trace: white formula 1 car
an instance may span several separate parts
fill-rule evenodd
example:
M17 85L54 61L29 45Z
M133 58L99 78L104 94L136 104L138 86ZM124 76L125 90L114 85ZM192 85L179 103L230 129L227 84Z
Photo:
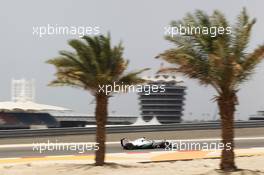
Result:
M132 141L126 138L121 139L121 145L125 150L142 149L152 149L161 148L165 148L171 145L170 144L168 141L164 140L149 140L144 137Z

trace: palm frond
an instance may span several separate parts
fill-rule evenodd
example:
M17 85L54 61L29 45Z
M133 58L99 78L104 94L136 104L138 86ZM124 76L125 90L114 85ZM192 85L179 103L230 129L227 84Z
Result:
M234 30L232 30L232 34L218 34L214 37L204 34L181 35L171 36L167 36L164 38L173 43L176 47L165 51L157 56L157 58L161 58L169 63L176 65L174 69L168 68L160 71L179 72L190 78L198 79L201 84L207 85L211 85L220 93L227 90L234 91L238 88L239 84L247 80L258 63L262 60L263 54L263 46L261 46L249 55L246 51L252 28L256 21L255 19L250 19L245 9L241 13L238 17L238 21ZM180 21L171 21L171 27L178 27L181 25L191 27L204 27L208 28L213 27L221 27L225 28L229 27L229 23L223 14L218 11L214 11L212 15L210 16L203 12L198 10L193 14L188 14Z
M59 52L60 56L49 60L46 63L54 65L57 71L55 75L56 79L50 83L50 85L57 86L71 86L85 89L90 90L93 94L97 93L99 89L99 85L112 85L116 82L121 82L121 80L123 84L135 84L143 82L138 75L147 69L125 74L124 73L128 66L128 61L123 58L123 51L124 49L121 42L117 45L113 47L111 46L110 35L105 36L101 35L92 37L88 36L84 36L82 40L78 40L74 39L69 41L69 44L76 52L62 51Z
M243 82L249 79L250 76L254 71L256 67L264 58L264 45L261 45L251 53L245 56L245 58L241 64L240 63L241 69L237 75L239 83L240 82Z

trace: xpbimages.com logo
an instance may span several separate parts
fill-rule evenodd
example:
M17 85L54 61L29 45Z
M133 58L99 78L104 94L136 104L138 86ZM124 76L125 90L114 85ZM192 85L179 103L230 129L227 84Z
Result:
M165 145L165 150L168 151L197 151L201 150L206 151L212 150L214 151L226 149L227 150L231 150L231 143L227 143L225 144L221 142L196 142L185 140L184 141L180 140L178 141L174 141L166 142Z
M147 84L149 85L129 85L121 83L117 84L118 83L114 82L113 85L99 85L99 89L98 92L100 93L104 93L107 95L111 94L112 93L127 93L125 92L131 93L129 92L135 93L133 92L140 93L144 93L145 95L149 95L152 93L157 93L157 92L161 93L165 92L165 85Z
M228 26L229 27L216 26L208 27L202 26L204 27L198 26L192 26L190 25L184 26L180 24L179 26L168 26L164 27L164 34L167 36L173 37L179 35L191 36L192 35L207 35L214 38L215 37L219 35L225 35L223 34L231 35L232 33L232 27Z
M33 31L32 33L33 35L41 38L45 36L58 35L68 36L66 35L82 37L85 35L96 35L100 34L100 27L98 26L74 26L51 24L46 24L48 25L38 26L33 26Z
M60 151L73 151L81 154L86 152L99 150L99 148L98 143L61 143L56 140L55 142L51 142L50 140L47 140L47 142L37 143L33 143L32 150L36 152L43 153L47 152Z

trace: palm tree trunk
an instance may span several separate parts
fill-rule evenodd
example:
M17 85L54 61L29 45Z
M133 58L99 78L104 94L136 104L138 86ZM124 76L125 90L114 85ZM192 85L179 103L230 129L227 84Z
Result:
M96 125L97 123L96 132L96 143L98 144L99 148L96 152L95 163L96 166L103 166L105 158L105 148L106 134L106 130L105 126L107 121L107 115L108 97L104 94L97 94L96 97L96 109L95 113L96 117Z
M232 95L223 96L223 95L219 97L218 102L218 104L220 112L222 129L222 142L224 145L224 149L223 147L221 158L220 169L226 171L233 171L237 169L236 165L235 164L234 143L234 116L236 101L236 95L235 93L231 93Z

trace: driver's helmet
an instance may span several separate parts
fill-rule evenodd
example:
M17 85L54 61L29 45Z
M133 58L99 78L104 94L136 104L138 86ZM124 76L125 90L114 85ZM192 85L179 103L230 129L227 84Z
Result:
M130 142L127 138L122 138L121 141L121 145L123 146Z

